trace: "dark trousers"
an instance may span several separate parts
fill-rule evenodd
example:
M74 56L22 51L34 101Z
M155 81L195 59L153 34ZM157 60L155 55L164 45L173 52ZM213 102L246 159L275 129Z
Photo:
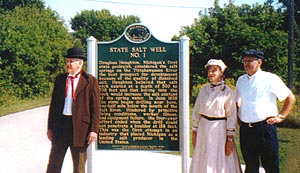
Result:
M278 145L278 141L277 136L276 127L272 125L269 125L264 121L255 124L254 125L241 122L240 133L240 144L243 157L245 162L246 168L245 173L258 173L259 171L260 159L264 169L265 169L266 173L279 173Z
M61 131L55 140L55 142L52 142L52 145L50 153L48 166L47 169L47 173L60 173L61 171L64 159L66 153L68 148L70 147L73 163L73 172L76 173L85 173L85 165L87 158L87 146L83 147L76 147L72 146L72 139L73 141L72 134L73 134L72 129L72 118L70 117L64 116L62 123L61 130Z

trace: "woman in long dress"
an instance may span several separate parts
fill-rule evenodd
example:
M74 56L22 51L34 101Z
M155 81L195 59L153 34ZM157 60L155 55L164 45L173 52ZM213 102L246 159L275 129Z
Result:
M192 113L193 125L193 129L192 141L194 148L190 169L190 173L241 173L241 168L234 142L234 136L237 123L236 109L233 91L223 82L223 74L226 68L226 66L222 60L210 59L205 66L207 70L208 74L209 83L200 88Z

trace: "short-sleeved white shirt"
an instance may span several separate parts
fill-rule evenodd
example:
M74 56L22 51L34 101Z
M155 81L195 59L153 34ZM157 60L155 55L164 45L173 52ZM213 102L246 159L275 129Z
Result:
M280 101L282 101L287 98L287 96L292 93L290 90L277 75L267 72L260 70L258 70L254 75L250 76L246 74L242 75L237 81L235 92L236 96L236 101L239 108L238 115L241 121L250 123L255 122L263 121L270 116L276 116L278 113L276 98Z

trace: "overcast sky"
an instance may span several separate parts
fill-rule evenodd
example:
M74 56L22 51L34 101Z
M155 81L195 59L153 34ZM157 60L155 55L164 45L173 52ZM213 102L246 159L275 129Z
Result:
M194 19L198 17L198 14L200 10L204 11L205 8L213 7L214 0L143 0L74 0L45 0L46 6L57 12L65 21L68 27L70 19L83 10L99 10L106 9L110 11L112 15L132 15L140 17L142 24L149 28L151 33L157 38L163 41L170 41L173 35L178 35L180 30L182 26L188 26L194 23ZM257 3L261 4L266 0L255 0L251 1L247 0L235 0L234 3L235 5L246 4L253 4ZM219 0L219 5L228 4L229 0Z

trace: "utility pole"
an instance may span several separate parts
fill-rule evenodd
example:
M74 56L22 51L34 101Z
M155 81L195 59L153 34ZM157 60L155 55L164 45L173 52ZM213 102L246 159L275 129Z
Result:
M293 65L292 61L293 51L294 31L293 27L294 17L294 0L289 0L288 7L288 17L289 21L288 38L288 86L291 90L293 86L293 78L292 80L293 72Z

